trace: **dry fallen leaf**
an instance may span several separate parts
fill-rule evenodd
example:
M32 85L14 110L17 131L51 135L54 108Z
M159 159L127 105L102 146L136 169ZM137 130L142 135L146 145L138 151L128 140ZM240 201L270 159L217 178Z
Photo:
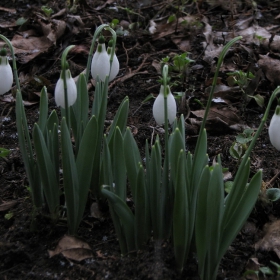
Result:
M280 85L280 60L272 58L267 55L258 55L260 56L260 60L257 62L260 67L269 81L276 85Z
M268 225L265 225L266 230L265 236L259 241L255 244L255 249L257 250L270 251L274 251L277 255L279 259L280 257L280 220L277 220Z
M59 242L55 250L50 250L48 251L50 258L60 253L65 257L79 262L85 259L91 258L93 257L93 253L90 247L87 243L80 239L76 237L65 235Z
M13 201L15 200L11 201L3 201L3 202L0 206L0 212L6 211L8 210L17 204L17 201Z
M97 219L101 219L103 216L103 215L98 206L98 203L94 202L91 205L90 210L91 216Z

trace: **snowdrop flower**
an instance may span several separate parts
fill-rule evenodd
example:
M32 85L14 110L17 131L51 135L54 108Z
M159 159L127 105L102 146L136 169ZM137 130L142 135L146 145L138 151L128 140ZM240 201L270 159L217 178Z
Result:
M269 136L271 144L278 150L280 150L280 107L279 104L276 108L275 112L271 120L268 132L269 132Z
M11 89L13 81L13 76L12 69L8 61L8 59L6 55L7 54L6 49L3 48L0 52L0 95L2 95L9 91Z
M165 120L164 113L164 86L162 85L160 89L160 92L155 101L153 105L153 115L158 125L160 125L164 124ZM169 85L168 88L167 100L167 104L168 120L171 125L174 121L176 117L177 108L175 99L173 95L170 90Z
M156 23L152 20L150 20L150 25L149 30L150 34L154 34L155 33L157 29L156 28Z
M67 92L68 102L68 106L72 106L75 102L77 98L77 88L74 80L71 75L71 73L69 69L67 69L65 75L66 73L66 82ZM62 72L61 75L56 85L55 90L55 101L57 105L58 106L62 106L60 107L65 108L64 89L64 85L62 77Z
M113 62L112 60L111 70L109 78L109 82L113 80L117 75L119 71L119 62L117 57L115 53L114 52ZM113 41L113 40L110 40L108 44L107 52L109 57L109 61L110 59L112 49Z
M108 76L110 71L110 65L108 53L107 53L105 44L105 40L103 36L102 35L99 39L99 41L96 52L94 53L91 65L91 72L92 76L96 81L97 76L98 76L100 80L105 81L106 76Z

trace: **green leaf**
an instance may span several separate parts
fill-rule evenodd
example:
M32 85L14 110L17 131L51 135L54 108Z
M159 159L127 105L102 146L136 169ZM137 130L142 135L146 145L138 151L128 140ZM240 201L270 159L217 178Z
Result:
M135 204L135 232L136 248L138 249L142 248L142 247L145 241L146 242L148 238L147 234L148 232L147 227L148 213L147 208L147 204L148 204L146 191L145 182L144 170L142 165L139 166L139 171L137 176L136 195L134 202Z
M179 128L176 128L174 132L170 135L168 143L169 145L169 151L170 169L170 173L171 179L173 183L174 184L176 176L178 165L177 167L178 162L178 158L181 153L182 149L184 152L185 144L184 137L182 136L180 131Z
M4 218L7 220L9 220L13 218L14 214L11 212L10 212L6 214L5 213Z
M226 196L225 201L225 208L224 221L228 220L230 215L235 211L236 207L238 204L245 191L246 186L248 181L250 170L250 160L248 159L247 161L240 172L237 172L237 174L234 180L231 192ZM242 168L240 164L239 169Z
M18 26L20 26L24 24L29 20L23 17L21 17L17 19L16 24Z
M207 197L210 179L210 170L209 166L205 166L200 178L198 190L197 203L196 215L195 224L195 234L196 248L197 256L199 264L199 274L202 280L203 273L207 273L205 267L207 265L206 260L207 253L209 249L209 244L208 239L210 227L207 224L207 220L208 214L207 212L208 208L207 201Z
M39 117L38 124L40 128L44 135L45 131L47 122L48 110L48 97L46 87L43 87L41 91L40 98L40 106L39 113L40 111Z
M4 148L0 148L0 157L5 157L9 155L10 154L10 150Z
M113 144L113 149L111 153L113 164L112 164L114 180L115 184L115 193L124 201L126 201L127 194L126 185L126 168L124 154L124 142L121 131L120 131L119 127L116 127L114 135Z
M280 265L278 263L271 261L269 262L274 265L277 269L277 273L279 276L280 272Z
M229 194L233 186L233 181L228 181L226 182L225 183L225 191L228 195Z
M167 23L171 23L176 20L176 15L174 14L170 16L169 17L167 21Z
M253 98L256 102L261 108L264 106L264 97L259 94L255 94L257 95L248 95L248 97Z
M233 158L238 160L239 159L243 156L244 152L242 149L242 146L239 144L235 142L234 142L230 148L229 153L230 151L230 154Z
M81 140L79 150L76 161L77 173L79 181L78 192L79 199L79 203L76 207L78 208L78 214L77 218L79 222L82 218L85 207L87 200L89 189L90 187L93 163L96 151L97 138L98 128L97 121L95 117L96 116L92 116L85 129Z
M131 211L130 209L124 201L115 194L112 192L102 187L101 191L102 195L106 197L119 218L123 227L124 232L127 244L128 252L133 251L136 249L135 242L134 221L134 216Z
M125 97L118 109L118 110L114 118L113 122L111 126L107 140L110 147L110 143L116 128L118 126L122 134L125 132L126 128L128 115L129 105L129 101L128 97Z
M76 234L80 222L79 218L79 209L80 205L79 196L79 180L72 144L68 127L66 123L66 119L63 117L61 127L61 146L62 156L63 176L63 180L65 196L67 208L67 219L69 234L74 235Z
M155 99L155 98L153 94L149 94L141 103L143 104L148 102L149 101L153 99Z
M108 145L108 140L107 142L106 136L104 136L103 147L102 159L101 168L100 175L101 173L100 180L100 184L103 185L109 186L110 191L114 192L115 190L113 186L114 184L113 176L113 172L111 156L110 151Z
M51 162L51 157L47 148L43 134L40 129L38 124L35 124L33 133L34 145L36 153L41 180L43 187L44 192L50 212L56 220L59 206L59 188L56 175L55 165Z
M273 271L268 267L260 267L259 269L262 273L264 275L274 275Z
M133 137L131 132L129 128L128 127L124 135L124 153L125 161L127 172L127 174L133 198L135 198L136 194L136 185L139 168L139 163L141 163L141 158L139 150L134 138Z
M210 180L209 185L207 196L207 213L206 217L209 236L206 237L209 243L208 261L209 267L207 270L209 273L209 280L212 275L216 275L218 271L216 271L220 261L219 256L219 247L221 236L221 228L224 206L224 188L222 168L220 164L216 164L213 169Z
M57 126L59 125L59 121L56 110L53 110L48 118L46 125L47 126L47 130L49 131L54 129L54 124L58 125Z
M147 169L148 178L149 182L149 190L148 188L151 216L152 225L152 229L154 232L154 237L155 239L159 238L159 234L160 228L159 224L161 223L159 215L161 211L160 199L161 177L161 152L160 145L158 140L156 140L156 141L152 148L151 153L151 158L150 160L149 169Z
M41 180L37 164L34 160L33 155L34 154L31 143L27 121L24 109L23 104L21 93L17 90L16 99L16 123L19 141L19 145L28 179L31 190L33 203L38 208L42 206L43 200L43 191L41 183Z
M276 201L280 199L280 189L276 188L271 188L266 190L266 195L268 199L272 201Z
M254 175L244 193L236 198L238 200L228 200L226 206L232 211L228 215L224 217L222 224L222 233L220 245L219 256L220 260L222 258L229 246L236 236L241 229L245 222L249 216L255 204L258 197L262 181L262 171L260 170ZM232 190L229 195L235 192L234 188L238 188L235 184ZM240 186L241 189L245 189L246 183ZM234 206L229 204L234 203ZM244 175L245 178L248 175Z
M81 116L78 120L78 121L83 123L84 127L86 127L88 120L89 101L87 86L87 82L86 81L84 73L80 74L77 84L77 91L78 97L76 102L79 102L76 104L80 107L77 109L79 109Z
M178 166L174 188L175 186L175 195L173 215L173 235L174 251L177 264L179 270L182 271L188 256L189 249L190 243L190 239L192 234L188 225L189 219L189 210L187 193L186 189L185 174L186 166L185 168L186 161L185 154L182 149L178 157Z

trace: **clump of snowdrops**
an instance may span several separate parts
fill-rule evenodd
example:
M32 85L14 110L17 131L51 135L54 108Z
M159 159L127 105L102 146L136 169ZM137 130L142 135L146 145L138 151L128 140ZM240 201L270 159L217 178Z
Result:
M60 120L55 109L48 116L48 101L47 92L45 87L41 90L39 119L33 128L31 137L22 100L22 96L16 68L16 62L13 48L9 40L5 37L0 35L10 49L13 60L13 67L17 90L16 99L16 120L20 149L24 163L35 208L40 208L46 203L51 217L55 221L61 216L66 207L69 234L73 235L77 233L78 227L82 219L89 192L90 190L96 198L100 198L100 186L107 181L104 178L106 173L103 169L101 150L104 140L109 146L113 146L115 130L125 130L128 110L128 98L122 102L107 136L104 139L104 124L107 107L108 87L108 82L115 78L119 70L119 64L115 54L116 34L108 25L101 25L96 31L93 37L85 74L80 74L77 84L73 81L66 58L68 53L74 46L67 47L63 53L61 60L62 71L55 88L55 100L61 111L62 118ZM1 83L0 95L11 89L13 78L12 71L7 59L5 50L0 52L1 58L0 71ZM90 71L96 82L94 101L91 110L89 106L89 100L87 88L87 82ZM113 36L106 50L104 38L100 35L103 29L109 30ZM98 37L99 42L94 54L95 43ZM63 186L61 186L61 180L60 170L62 170ZM65 206L59 203L64 200ZM62 194L65 199L60 199Z
M31 189L35 207L40 207L46 202L53 220L58 219L61 207L60 194L62 189L65 198L69 233L75 235L82 218L89 191L93 192L96 197L104 197L108 199L111 214L118 238L122 255L138 250L152 237L156 240L172 238L178 269L182 270L190 253L191 248L195 248L200 278L204 280L216 279L218 267L222 257L248 217L257 199L262 181L262 171L258 171L248 184L250 169L250 154L265 123L273 100L280 91L280 86L273 92L261 123L243 157L229 194L225 196L221 161L219 156L214 166L208 166L207 141L205 125L218 75L221 64L227 51L240 37L231 40L224 48L219 58L211 90L194 153L187 152L185 140L185 125L183 116L176 120L176 103L168 84L168 66L164 66L160 92L154 104L153 113L157 123L165 128L165 154L163 159L161 143L158 136L150 149L147 141L145 151L145 163L141 158L139 149L131 132L126 126L128 110L128 98L121 104L107 135L103 135L105 116L107 105L108 83L117 73L118 65L114 51L116 39L114 31L106 25L102 25L95 31L85 74L81 74L76 86L73 82L66 60L67 55L73 46L69 46L62 55L62 73L55 90L55 100L61 108L62 120L54 110L48 117L47 95L46 88L42 88L39 121L34 125L32 140L30 137L17 74L13 49L8 39L0 35L10 48L13 59L13 67L17 88L17 100L16 105L17 125L20 147ZM90 69L96 80L95 96L89 120L88 117L89 105L87 85ZM269 133L272 144L279 148L278 137L279 107L271 122ZM111 30L113 39L107 51L104 46L104 38L100 37L96 52L93 56L94 44L103 29ZM1 57L0 74L4 73L10 78L12 74L4 53ZM135 206L133 213L126 203L127 193L127 177ZM109 67L103 74L93 67L101 62ZM60 149L62 159L63 187L60 186ZM172 125L172 133L168 135L169 125ZM0 92L6 93L11 85ZM194 240L196 246L190 246Z

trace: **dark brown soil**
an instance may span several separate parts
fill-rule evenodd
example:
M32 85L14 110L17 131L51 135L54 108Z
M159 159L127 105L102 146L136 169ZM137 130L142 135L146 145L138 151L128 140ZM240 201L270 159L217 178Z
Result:
M0 204L13 203L10 207L0 210L0 279L183 279L198 279L196 259L192 254L181 276L176 271L171 241L167 240L159 244L150 240L145 249L134 256L121 257L118 242L109 213L103 212L104 218L97 219L90 216L90 200L77 235L91 245L94 257L80 262L70 260L60 255L49 258L48 250L53 250L59 241L67 232L67 225L64 219L53 225L47 216L34 213L23 163L19 150L15 120L15 103L11 95L8 99L4 96L0 101L0 146L11 151L8 157L0 159ZM23 75L30 75L31 79L22 83L23 98L30 103L25 108L30 127L38 120L38 97L35 93L40 92L42 85L34 82L33 76L44 77L49 95L50 109L56 108L53 96L54 87L59 75L61 54L67 45L74 44L78 46L69 59L72 75L76 76L85 68L92 35L98 24L110 22L115 18L129 22L141 22L141 26L129 31L128 36L119 36L117 42L117 54L121 67L118 77L110 86L107 120L112 120L119 105L125 96L129 96L130 108L128 124L133 130L139 147L143 148L146 140L159 133L152 115L152 101L141 103L150 93L157 95L159 88L159 75L152 63L165 57L171 53L182 53L168 35L157 40L146 30L150 20L160 12L162 16L169 16L175 12L174 7L160 1L126 1L117 1L119 6L127 7L136 13L129 13L118 7L118 11L109 9L111 3L97 10L105 1L82 0L77 12L85 25L74 24L65 13L59 18L67 23L67 29L54 45L40 55L26 63L19 59L17 64L19 72ZM275 271L269 261L280 262L275 252L255 251L254 244L263 237L264 224L280 218L280 203L264 203L260 198L248 220L222 260L219 271L218 279L241 279L251 258L256 258L261 266L269 266ZM190 117L195 118L192 112L201 108L194 98L205 104L205 93L213 74L212 65L202 60L204 35L198 27L190 31L191 57L201 66L190 71L186 84L190 89L187 97L192 96L189 103ZM276 188L280 185L278 175L280 165L279 152L270 144L266 125L251 155L251 171L253 175L259 168L263 169L263 180L266 184L275 176L271 186ZM38 29L38 13L42 4L34 0L24 1L13 1L1 0L0 7L15 9L16 13L0 8L0 33L11 39L16 34L22 31L20 26L4 27L3 23L12 22L21 17L30 17L25 29ZM229 150L238 132L228 127L209 123L207 127L208 139L208 150L210 162L220 153L223 164L234 175L238 162L230 156ZM223 26L221 17L238 19L250 15L252 7L244 5L238 8L236 14L219 6L211 6L203 1L198 1L198 7L201 14L207 16L215 32ZM240 93L235 102L229 105L240 117L240 123L253 128L257 128L265 110L252 101L243 109ZM258 22L261 26L276 24L275 16L280 14L280 5L260 1L258 7L264 18ZM193 152L199 127L186 119L187 142L189 150ZM245 70L249 63L247 54L237 48L226 57L226 62L233 62L238 54L240 70ZM260 82L256 92L264 96L266 104L275 86L264 77ZM64 0L47 2L56 13L64 8ZM196 5L190 2L185 11L191 14L198 13ZM259 49L253 49L253 63L257 63L258 55L267 53ZM220 80L226 84L226 74L221 71ZM174 86L174 92L181 91L181 86ZM89 90L91 99L94 91L93 87ZM139 7L140 2L146 4ZM134 75L128 76L131 71ZM278 28L276 35L280 32Z

